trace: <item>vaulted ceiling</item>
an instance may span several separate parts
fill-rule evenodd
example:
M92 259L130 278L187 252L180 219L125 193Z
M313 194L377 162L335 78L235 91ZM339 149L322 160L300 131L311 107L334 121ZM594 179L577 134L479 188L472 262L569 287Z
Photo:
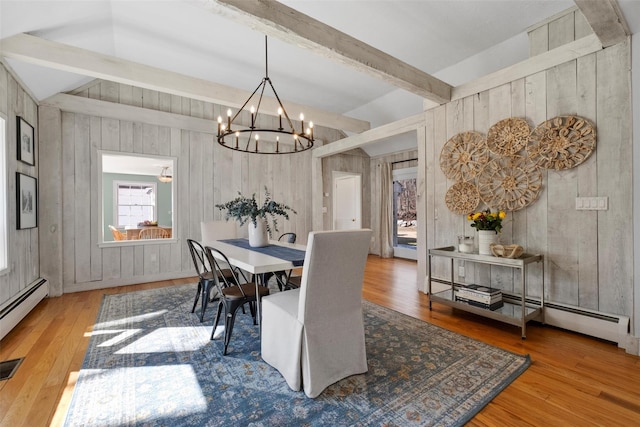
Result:
M368 123L377 126L422 111L424 97L441 103L452 86L464 83L465 74L451 72L465 59L479 55L497 45L508 46L502 59L486 66L490 72L528 57L526 29L576 4L570 0L413 0L284 0L279 3L257 0L182 0L160 1L96 0L88 1L56 0L42 1L0 0L0 35L4 60L38 100L79 87L97 77L114 77L99 71L117 65L123 82L135 63L167 72L158 76L154 87L179 85L178 93L185 93L184 75L197 79L191 90L204 93L205 99L217 96L237 97L236 103L242 103L247 92L252 92L265 75L265 51L264 34L268 34L268 72L280 98L288 105L305 110L305 115L313 120L313 112L324 120L339 123L346 132L361 132ZM640 26L640 1L618 0L619 5L633 32ZM82 49L65 51L66 46ZM218 86L204 87L208 81Z

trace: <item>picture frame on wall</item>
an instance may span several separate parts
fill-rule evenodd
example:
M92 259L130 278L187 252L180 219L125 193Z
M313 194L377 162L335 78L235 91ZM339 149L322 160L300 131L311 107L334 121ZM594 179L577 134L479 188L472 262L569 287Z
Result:
M28 175L16 172L16 182L17 230L37 227L37 212L38 208L37 187L37 179Z
M17 152L18 160L35 167L35 152L34 131L34 127L29 124L23 117L17 117Z

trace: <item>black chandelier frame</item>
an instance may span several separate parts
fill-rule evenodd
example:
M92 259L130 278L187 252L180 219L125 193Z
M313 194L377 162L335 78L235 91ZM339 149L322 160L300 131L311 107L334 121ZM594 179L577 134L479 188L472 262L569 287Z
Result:
M221 115L218 119L217 141L223 147L242 152L262 154L287 154L303 152L314 147L313 128L313 123L309 121L309 126L305 132L304 115L300 115L301 131L297 131L278 95L268 74L268 53L267 36L265 36L265 76L250 96L233 116L230 108L227 112L227 124L223 123ZM279 106L278 110L279 124L278 128L260 128L255 125L257 120L265 90L268 85L271 89ZM248 128L244 127L233 129L234 123L241 113L259 91L259 95L256 107L251 106L251 123ZM279 135L290 135L293 141L293 149L289 151L280 151L280 144ZM259 134L275 135L275 150L273 150L273 141L260 140ZM260 142L264 146L271 146L272 151L260 151ZM289 127L287 131L283 126L283 115ZM247 135L246 141L239 137ZM285 141L283 145L288 146Z

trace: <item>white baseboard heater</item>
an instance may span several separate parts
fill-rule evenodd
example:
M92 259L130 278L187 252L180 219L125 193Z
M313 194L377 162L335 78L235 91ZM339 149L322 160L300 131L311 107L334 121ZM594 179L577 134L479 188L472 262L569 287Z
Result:
M593 310L566 305L553 302L545 302L544 309L544 322L550 325L584 334L590 336L617 343L619 347L625 347L627 342L630 329L630 318L626 316L604 313Z
M49 292L49 284L46 279L40 278L32 283L8 302L0 308L0 339L4 338L41 300L48 296Z

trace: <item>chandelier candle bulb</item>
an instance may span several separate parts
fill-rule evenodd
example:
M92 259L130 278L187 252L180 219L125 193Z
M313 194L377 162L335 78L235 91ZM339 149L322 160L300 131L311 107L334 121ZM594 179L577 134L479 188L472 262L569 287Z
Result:
M251 115L251 127L252 129L256 126L254 126L255 120L255 107L253 106L252 105L250 109Z
M278 108L279 124L279 130L283 130L282 123L282 116L283 112L282 108Z
M229 130L231 130L231 119L232 113L231 109L228 109L227 112L227 118L228 120L227 125Z
M218 136L222 135L221 134L221 129L222 117L220 116L219 115L217 120L218 126Z
M255 137L255 152L258 152L258 145L259 139L259 135L256 134Z
M312 140L314 139L313 134L313 122L311 122L313 121L309 122L310 135L310 139Z
M279 137L280 136L276 137L276 152L279 152Z
M239 132L236 131L235 136L236 136L235 143L235 149L238 149L239 137Z
M301 128L303 135L304 133L304 116L301 112L300 116L301 124Z

